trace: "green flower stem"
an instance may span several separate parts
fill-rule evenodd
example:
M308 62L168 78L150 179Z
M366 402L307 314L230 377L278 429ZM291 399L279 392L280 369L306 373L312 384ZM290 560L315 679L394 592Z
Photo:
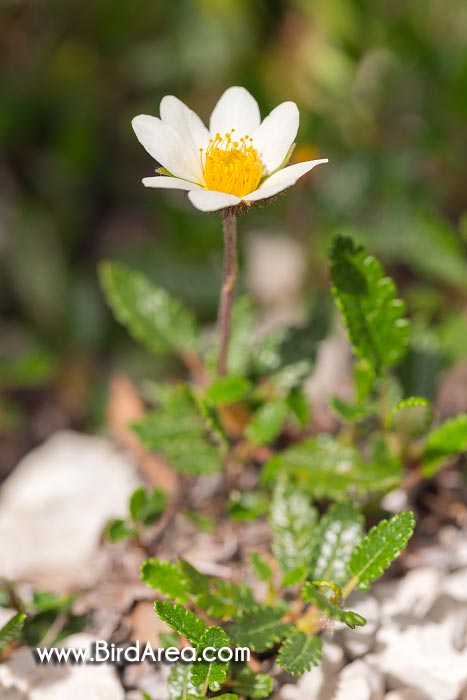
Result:
M224 376L227 372L228 347L230 331L231 312L238 267L237 260L237 236L236 215L234 209L225 209L223 215L224 251L224 265L223 282L220 300L218 320L219 342L219 350L217 370L219 376Z

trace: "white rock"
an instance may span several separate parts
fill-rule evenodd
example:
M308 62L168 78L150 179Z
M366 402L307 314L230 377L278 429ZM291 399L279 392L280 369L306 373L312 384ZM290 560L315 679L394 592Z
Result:
M392 691L384 696L384 700L431 700L431 698L425 694L413 689L407 688L402 688L395 691Z
M0 666L0 698L30 700L123 700L124 696L123 689L118 679L115 669L109 665L64 664L59 666L51 664L37 666L30 650L23 648L13 654L12 658ZM93 636L83 634L69 637L62 646L80 648L88 648L94 640Z
M381 605L382 619L387 620L398 617L409 619L423 619L440 594L442 576L441 572L428 567L411 570L396 586L392 582L388 584L379 586L375 591L379 598Z
M341 640L345 650L349 656L353 659L360 657L368 653L373 647L377 630L380 623L380 606L376 598L369 595L364 596L356 594L352 596L347 605L352 609L356 611L366 619L367 623L364 627L358 627L353 630L347 627L338 634L339 641Z
M442 591L458 601L467 602L467 568L463 568L458 571L446 577L443 582Z
M402 489L394 489L385 494L381 502L382 507L386 510L393 513L398 513L406 509L407 509L409 503L408 499L408 495L406 491Z
M336 693L332 696L332 700L383 700L384 693L383 682L383 676L377 668L360 660L353 662L344 668L339 675L337 682L337 688Z
M57 575L75 583L89 583L92 578L89 562L97 546L103 528L108 520L126 514L129 495L138 484L136 468L131 459L107 439L82 435L68 430L56 434L24 458L3 485L0 501L0 575L11 579L32 578L39 574Z
M413 689L425 694L434 700L457 700L467 681L467 649L462 652L456 651L452 639L452 631L449 626L425 621L425 624L411 624L405 629L401 629L395 624L388 623L378 631L376 639L380 650L375 656L375 661L380 669L387 677L392 688L404 687Z

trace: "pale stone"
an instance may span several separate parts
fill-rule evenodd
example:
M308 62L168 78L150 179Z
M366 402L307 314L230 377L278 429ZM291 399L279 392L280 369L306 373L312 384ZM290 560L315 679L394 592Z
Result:
M323 657L320 665L311 669L298 679L297 684L285 684L279 691L279 697L282 700L314 700L333 700L336 687L336 680L338 672L342 668L344 661L344 655L340 646L334 643L323 642Z
M431 700L433 699L429 696L416 690L408 688L402 688L397 690L390 692L384 696L384 700Z
M443 582L442 591L458 601L467 602L467 568L463 568L458 571L446 577Z
M380 671L375 667L361 660L356 660L344 668L339 675L337 682L337 689L335 695L332 696L332 700L383 700L384 692L383 677Z
M77 664L47 665L37 665L30 650L23 648L14 653L12 657L0 666L0 698L27 700L123 700L124 692L113 666L104 664L96 665ZM69 637L62 645L66 647L81 648L87 648L95 641L93 636L83 634Z
M382 618L386 620L398 617L409 619L423 619L434 603L441 591L442 573L432 568L425 567L411 571L396 585L392 582L386 585L382 585L375 589L381 603Z
M135 465L128 455L118 450L113 443L104 438L87 436L70 431L64 431L54 435L24 458L3 485L0 501L0 575L12 579L33 579L37 575L64 577L71 583L90 583L94 574L89 566L92 554L96 551L103 528L110 518L123 516L127 513L129 496L139 482Z

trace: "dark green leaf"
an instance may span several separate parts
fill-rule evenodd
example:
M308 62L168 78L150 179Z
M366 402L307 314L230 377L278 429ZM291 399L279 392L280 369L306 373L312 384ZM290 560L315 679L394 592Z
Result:
M192 664L191 679L192 683L196 686L204 684L212 691L219 691L226 678L226 673L230 663L217 660L210 662L203 660L198 660ZM197 654L199 659L203 651L209 648L209 653L211 657L215 656L214 649L218 650L222 648L229 647L230 642L224 630L219 627L213 626L207 628L203 634L197 645Z
M257 607L239 616L229 630L230 635L234 643L238 646L243 646L248 647L254 651L261 653L273 647L275 644L280 642L292 627L291 623L283 621L284 612L282 608L266 606Z
M357 626L364 626L367 622L362 616L355 612L342 609L340 606L332 602L324 594L320 592L317 586L308 581L302 589L302 596L305 601L314 603L319 609L326 613L329 618L338 620L346 624L349 628L353 629Z
M467 414L461 414L454 418L446 420L443 424L436 428L429 434L425 444L424 451L422 459L424 476L431 477L446 461L446 460L454 455L467 450Z
M171 599L181 602L185 602L188 598L187 582L181 570L179 562L173 563L163 560L159 560L155 558L149 558L143 564L141 570L141 579L149 586L157 590Z
M263 674L253 673L248 666L244 665L239 668L234 666L234 686L236 691L239 695L251 698L266 698L272 693L273 687L273 680L269 675Z
M242 400L251 391L251 383L243 377L239 376L229 376L220 378L214 381L207 390L205 398L216 405L228 405Z
M283 572L290 572L300 567L306 569L310 566L316 540L317 530L316 526L317 518L317 511L310 503L308 496L301 491L286 483L279 481L275 489L271 507L271 514L270 518L272 537L272 550L280 567Z
M107 524L106 531L106 535L109 540L114 543L123 539L137 536L137 530L134 528L128 525L126 521L122 519L116 519L111 521Z
M197 645L201 640L206 629L206 625L202 619L197 617L193 612L184 608L183 605L175 604L165 601L156 600L154 604L155 611L159 618L183 637L190 641L192 644Z
M312 666L316 666L320 663L322 655L322 643L320 637L313 637L309 638L303 631L295 630L290 633L285 640L280 648L277 660L278 665L292 675L299 676L310 670Z
M0 655L10 643L20 638L23 627L26 619L26 615L22 613L16 613L0 630Z
M100 268L100 281L107 300L117 318L128 330L135 339L143 344L151 351L158 354L170 351L182 354L194 351L198 344L198 332L193 315L177 300L172 297L164 290L158 287L142 274L120 263L104 262Z
M314 562L312 568L312 579L330 579L341 585L346 579L346 566L353 549L363 537L363 519L358 508L351 501L332 505L321 519L319 525L315 551L313 556Z
M289 408L286 399L275 399L277 400L264 404L256 411L247 427L245 431L245 436L252 442L259 445L267 444L275 440L281 432L289 412Z
M253 553L250 557L250 562L257 578L261 581L269 581L272 577L272 571L269 565L263 556L257 553Z

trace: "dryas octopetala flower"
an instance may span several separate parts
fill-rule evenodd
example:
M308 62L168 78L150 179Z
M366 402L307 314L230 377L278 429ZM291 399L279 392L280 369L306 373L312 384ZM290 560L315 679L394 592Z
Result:
M245 88L234 86L225 91L212 112L208 130L196 113L174 96L165 96L160 103L160 118L141 114L133 119L132 125L138 139L151 156L163 167L163 174L143 179L143 184L148 187L186 190L193 205L203 211L215 211L244 203L248 205L273 196L294 184L302 176L318 164L326 163L327 159L313 160L286 166L293 147L299 124L299 114L296 104L289 101L278 105L262 122L257 101Z

